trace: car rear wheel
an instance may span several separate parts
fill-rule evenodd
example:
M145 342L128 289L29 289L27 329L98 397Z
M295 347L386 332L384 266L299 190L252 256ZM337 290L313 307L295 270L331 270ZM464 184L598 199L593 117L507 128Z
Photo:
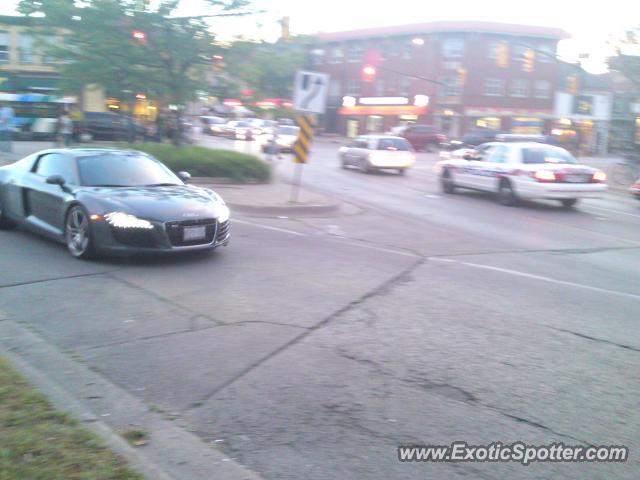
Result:
M451 194L455 193L456 187L454 182L449 171L445 169L441 175L441 186L444 193Z
M507 206L514 206L518 204L519 200L516 194L510 181L506 179L504 179L500 182L498 194L498 200L500 204Z
M83 207L76 205L71 208L67 215L65 223L65 241L68 249L72 256L82 259L91 259L94 255L93 244L91 236L91 232L89 216Z
M571 208L577 204L578 200L579 199L573 198L571 199L562 199L561 201L562 205L566 208Z
M10 230L15 228L16 227L16 223L10 220L3 214L2 205L0 205L0 230Z
M406 170L405 168L402 168L398 169L398 174L404 176L402 175L406 175Z

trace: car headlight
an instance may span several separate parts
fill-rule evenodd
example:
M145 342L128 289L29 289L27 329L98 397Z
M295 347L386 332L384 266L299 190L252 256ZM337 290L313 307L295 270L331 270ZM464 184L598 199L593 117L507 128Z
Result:
M225 205L222 205L219 211L220 212L217 218L218 222L221 223L228 221L230 216L230 212L229 208Z
M146 220L137 217L133 215L122 212L111 212L104 216L105 220L113 227L126 229L130 228L137 229L153 229L154 227L152 223Z

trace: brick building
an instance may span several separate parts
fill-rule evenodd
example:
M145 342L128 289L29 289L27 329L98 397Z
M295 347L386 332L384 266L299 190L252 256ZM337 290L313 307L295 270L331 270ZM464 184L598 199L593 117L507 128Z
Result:
M558 80L558 62L555 58L558 41L568 37L567 32L552 28L481 22L431 22L420 24L319 34L322 47L314 59L316 69L329 74L331 78L327 113L324 118L324 130L353 136L357 133L386 131L394 126L412 122L434 125L451 136L458 136L474 128L489 128L517 133L549 132L554 116L554 94ZM363 75L364 66L374 66L375 75Z

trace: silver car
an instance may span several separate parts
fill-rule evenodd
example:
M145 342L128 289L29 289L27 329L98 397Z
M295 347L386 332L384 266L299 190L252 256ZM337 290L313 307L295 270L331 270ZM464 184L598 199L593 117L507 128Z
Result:
M415 155L409 142L405 138L389 135L365 135L355 138L350 144L339 149L339 154L341 162L343 168L356 167L362 171L368 173L380 169L392 169L397 170L399 174L403 174L415 164Z

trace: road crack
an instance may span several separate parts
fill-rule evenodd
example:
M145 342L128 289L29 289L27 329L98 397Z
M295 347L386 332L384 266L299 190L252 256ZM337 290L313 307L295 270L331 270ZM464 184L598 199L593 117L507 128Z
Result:
M573 331L559 328L548 325L543 325L546 327L553 330L561 332L566 333L585 339L596 342L602 343L629 350L637 352L640 352L640 348L628 345L615 342L608 340L590 336L588 335Z

